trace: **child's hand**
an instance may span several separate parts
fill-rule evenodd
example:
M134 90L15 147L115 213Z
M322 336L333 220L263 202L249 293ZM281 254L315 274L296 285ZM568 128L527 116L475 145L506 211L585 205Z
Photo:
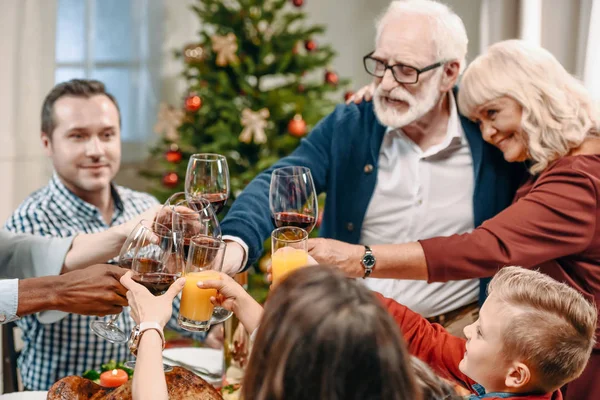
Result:
M234 312L248 332L248 334L252 334L259 324L262 316L262 308L244 289L244 288L228 275L221 272L219 280L213 280L199 281L197 284L198 287L204 289L210 288L218 290L217 298L211 297L211 302L216 305L220 305L226 309Z
M212 288L218 290L217 298L211 296L211 301L214 305L218 305L230 311L234 311L235 307L240 305L239 303L247 300L249 296L242 286L241 286L227 274L220 272L221 279L217 280L212 280L200 281L196 284L199 288L206 289Z

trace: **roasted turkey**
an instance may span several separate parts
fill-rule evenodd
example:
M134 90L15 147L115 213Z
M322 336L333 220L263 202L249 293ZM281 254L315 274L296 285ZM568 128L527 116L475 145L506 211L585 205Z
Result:
M49 390L47 400L132 400L131 388L132 382L131 380L114 390L106 389L88 379L78 376L68 376L56 382ZM178 400L223 400L222 396L215 388L200 377L185 368L179 367L173 367L172 371L165 374L166 377L169 399Z

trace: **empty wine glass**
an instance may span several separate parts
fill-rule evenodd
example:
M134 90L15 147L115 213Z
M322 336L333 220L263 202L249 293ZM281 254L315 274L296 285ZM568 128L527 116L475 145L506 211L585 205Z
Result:
M310 233L315 226L318 213L318 199L310 169L306 167L294 166L278 168L274 170L271 177L269 201L275 227L294 226L303 229Z
M192 155L189 160L185 180L185 192L188 197L188 200L192 206L196 204L195 199L202 197L209 200L216 214L222 210L229 196L230 189L228 165L225 157L218 154L201 153Z

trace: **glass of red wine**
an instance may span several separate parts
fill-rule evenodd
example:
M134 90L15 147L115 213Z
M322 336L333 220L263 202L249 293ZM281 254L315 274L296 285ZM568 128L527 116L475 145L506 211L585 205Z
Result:
M218 154L202 153L192 155L189 160L185 181L185 192L191 206L197 205L197 198L204 198L210 201L215 213L218 214L223 208L229 196L230 189L228 165L225 157ZM201 203L198 207L202 207Z
M119 257L119 265L123 268L132 269L135 273L133 279L147 287L155 294L166 285L166 289L180 276L183 269L183 263L175 258L173 252L173 235L169 229L159 223L142 220L130 234L122 246ZM124 332L115 324L120 314L116 314L108 320L95 320L90 325L91 330L97 335L112 343L126 343L130 335ZM145 279L144 283L140 282L140 274L135 272L144 270L152 271Z
M277 168L272 172L270 187L270 207L275 226L278 228L286 226L294 226L305 230L310 233L315 226L318 214L318 199L310 169L306 167L294 166Z
M172 284L182 275L184 267L183 258L178 247L174 245L174 238L173 231L163 224L153 221L142 220L134 232L135 244L123 249L121 253L122 265L129 265L133 273L132 279L146 288L155 296L163 295ZM124 364L129 368L135 368L135 361L128 361ZM172 370L170 366L163 364L163 370L168 371Z
M186 200L179 201L171 210L173 231L178 240L182 249L184 260L188 258L190 243L191 239L198 235L204 235L219 239L222 237L220 224L209 200L205 198L195 198L193 204Z

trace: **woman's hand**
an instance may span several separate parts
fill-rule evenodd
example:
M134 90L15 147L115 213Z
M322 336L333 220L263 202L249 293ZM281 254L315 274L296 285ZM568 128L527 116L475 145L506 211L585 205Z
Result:
M183 288L185 282L185 278L180 278L170 286L167 292L160 296L154 296L143 286L135 282L131 278L133 272L129 271L119 279L121 284L129 290L126 295L131 309L131 316L137 324L144 322L158 322L163 328L169 320L172 314L172 305L174 298Z
M346 104L350 104L352 102L359 105L363 101L371 101L376 91L375 83L370 84L365 86L360 89L351 96L346 100Z

